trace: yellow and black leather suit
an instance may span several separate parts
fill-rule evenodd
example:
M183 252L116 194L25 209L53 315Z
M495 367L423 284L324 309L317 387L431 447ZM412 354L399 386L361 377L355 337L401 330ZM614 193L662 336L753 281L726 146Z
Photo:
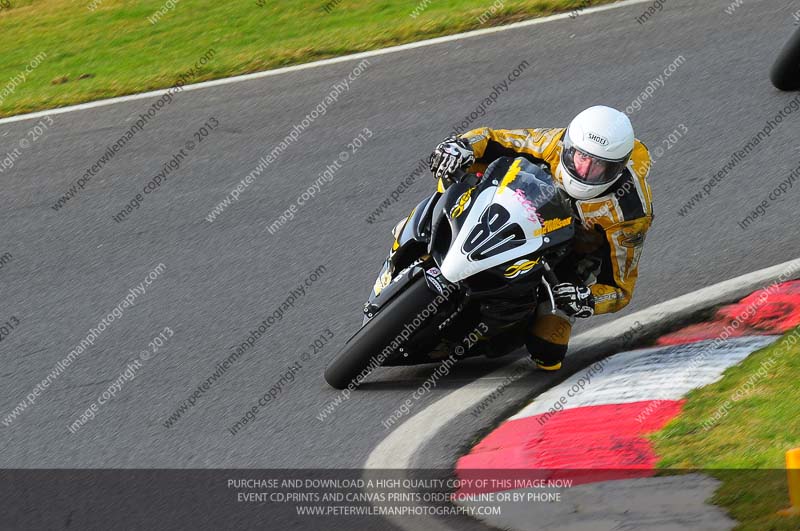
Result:
M650 165L650 158L647 148L637 139L627 167L620 179L602 195L588 200L572 200L574 212L579 222L576 251L587 255L602 252L602 265L607 271L601 271L597 283L590 287L595 300L595 314L615 312L625 307L631 299L638 275L638 265L646 233L652 222L653 215L651 190L647 181ZM561 182L556 169L559 163L564 128L507 130L480 128L465 133L460 137L470 142L476 161L467 171L480 173L494 160L503 156L523 156L535 162L546 162L556 180Z
M638 266L646 233L653 220L652 194L647 178L651 163L648 151L644 144L636 140L629 162L621 177L603 195L587 200L571 199L575 217L579 222L574 251L577 258L583 256L592 258L599 266L594 272L590 287L595 303L595 314L601 314L619 311L631 301L638 275ZM561 179L557 171L565 128L520 129L510 130L478 128L459 136L470 143L476 161L467 171L480 173L493 161L502 156L523 157L537 163L547 163L556 181L560 183ZM566 352L572 323L563 315L543 315L533 325L532 331L534 342L527 345L535 361L543 368L558 368ZM440 192L444 187L440 180L439 186Z

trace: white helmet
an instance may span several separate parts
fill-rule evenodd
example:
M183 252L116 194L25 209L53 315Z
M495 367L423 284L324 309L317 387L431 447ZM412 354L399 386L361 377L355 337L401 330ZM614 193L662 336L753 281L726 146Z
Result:
M634 146L634 132L628 116L615 109L605 106L593 106L579 113L570 123L564 136L560 160L556 172L566 192L576 199L589 199L599 196L613 185L621 176L629 159Z

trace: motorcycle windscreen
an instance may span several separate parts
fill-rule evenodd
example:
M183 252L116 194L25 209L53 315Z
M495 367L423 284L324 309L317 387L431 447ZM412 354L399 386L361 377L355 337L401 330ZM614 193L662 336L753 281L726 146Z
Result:
M458 282L477 273L532 253L542 248L550 239L548 234L562 228L571 227L572 220L550 178L542 178L524 170L517 159L497 186L490 186L482 190L471 206L440 267L442 273L450 282ZM451 220L451 228L457 225Z

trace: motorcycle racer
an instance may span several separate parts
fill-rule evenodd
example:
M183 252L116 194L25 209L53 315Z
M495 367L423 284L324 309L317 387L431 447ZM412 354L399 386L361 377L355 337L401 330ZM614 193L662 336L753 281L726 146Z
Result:
M549 302L541 304L529 329L526 346L538 368L551 371L560 369L567 350L574 319L619 311L630 302L638 275L638 267L646 233L653 221L652 193L647 178L651 163L648 151L644 144L635 138L631 123L624 113L606 106L593 106L579 113L566 128L545 128L506 130L485 127L447 138L436 147L430 158L430 168L437 180L440 193L451 183L454 172L461 169L474 173L482 172L493 161L502 156L521 157L548 166L557 184L569 197L578 226L573 256L563 261L557 273L563 281L552 288L557 308L551 308Z

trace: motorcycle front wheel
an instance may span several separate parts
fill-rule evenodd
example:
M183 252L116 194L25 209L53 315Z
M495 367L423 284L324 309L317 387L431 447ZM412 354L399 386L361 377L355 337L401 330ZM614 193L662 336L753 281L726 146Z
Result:
M425 326L432 316L428 315L426 319L420 315L423 309L434 301L438 295L429 288L424 278L420 277L411 282L408 288L399 294L370 320L345 344L325 370L324 378L331 387L338 389L344 389L351 385L358 385L371 370L383 364L389 356L395 355L408 338L403 339L399 334L409 326L413 327L411 334ZM395 347L387 353L383 352L395 341Z
M789 40L784 46L777 59L773 65L770 72L770 78L773 85L780 90L785 91L800 90L800 29L797 29Z

